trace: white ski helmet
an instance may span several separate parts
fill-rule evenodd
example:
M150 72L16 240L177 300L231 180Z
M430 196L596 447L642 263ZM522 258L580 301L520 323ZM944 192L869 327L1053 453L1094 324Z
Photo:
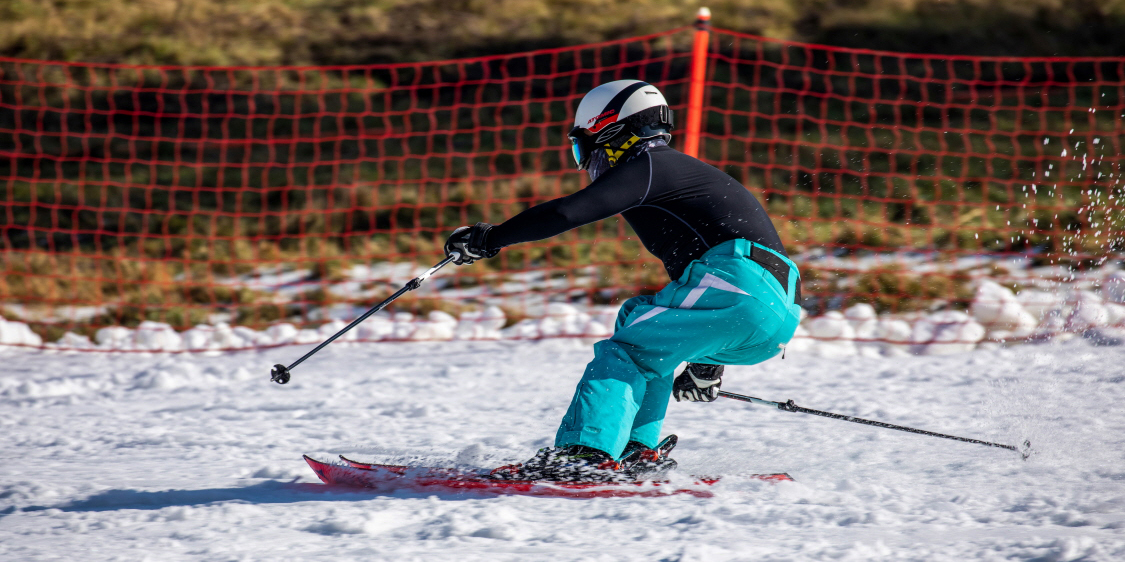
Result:
M672 113L665 98L656 87L638 80L618 80L601 85L588 92L582 99L576 112L574 126L568 136L572 144L572 154L579 170L586 169L593 151L599 148L606 150L611 165L639 140L662 136L667 142L671 137L669 132L673 127Z

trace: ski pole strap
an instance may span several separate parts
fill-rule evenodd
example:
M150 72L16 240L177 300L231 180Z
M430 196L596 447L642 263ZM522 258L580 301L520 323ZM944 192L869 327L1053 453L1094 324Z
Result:
M1022 449L1014 446L955 436L871 420L829 412L805 408L797 405L791 399L783 403L728 392L719 390L719 396L756 404L776 407L777 409L790 412L804 413L846 421L918 434L1007 449L1020 453L1025 460L1031 455L1030 441L1025 441Z

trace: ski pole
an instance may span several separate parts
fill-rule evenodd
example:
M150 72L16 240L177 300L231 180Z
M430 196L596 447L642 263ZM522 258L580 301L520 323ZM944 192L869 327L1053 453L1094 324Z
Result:
M868 425L896 430L972 443L1012 450L1019 453L1025 461L1031 454L1030 442L1025 440L1022 448L1010 445L996 443L944 434L913 428L823 411L806 408L797 405L791 399L783 403L728 392L719 390L719 396L756 404L771 406L783 411L804 413Z
M287 367L282 364L276 364L271 371L271 381L280 384L286 384L290 379L290 370L298 365L313 355L345 333L407 292L416 289L427 279L447 264L460 258L460 252L452 252L443 260L419 276L410 281L395 293L382 302L367 311L348 325L333 335Z

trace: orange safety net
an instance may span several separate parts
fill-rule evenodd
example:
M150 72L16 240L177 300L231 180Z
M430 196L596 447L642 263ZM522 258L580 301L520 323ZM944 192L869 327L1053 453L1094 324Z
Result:
M5 317L27 322L50 340L64 332L158 320L180 329L218 321L260 328L281 321L315 326L330 318L352 318L440 259L444 237L458 225L502 221L526 207L582 188L588 179L572 167L565 137L582 94L605 81L634 77L660 86L683 124L690 71L690 34L683 29L623 41L455 61L337 67L155 67L0 59L0 293ZM969 304L972 280L984 275L1012 283L1003 258L1019 256L1038 264L1090 269L1111 259L1122 247L1121 175L1125 59L939 57L867 51L782 42L717 29L708 57L700 156L745 184L765 203L804 276L805 307L815 314L866 301L889 313ZM604 306L665 285L666 275L618 216L545 241L508 248L495 259L447 270L394 305L395 311L459 313L495 303L513 320L544 315L552 301Z
M790 250L803 265L806 309L815 314L865 301L881 311L904 312L935 307L966 307L973 297L973 281L985 277L1018 289L1030 285L1025 267L1060 280L1120 257L1125 244L1121 180L1125 125L1125 58L1014 58L914 55L784 42L720 30L712 40L702 156L744 183L766 204Z

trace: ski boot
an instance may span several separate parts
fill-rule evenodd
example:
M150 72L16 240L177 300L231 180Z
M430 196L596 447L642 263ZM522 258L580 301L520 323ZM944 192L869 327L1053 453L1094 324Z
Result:
M495 479L517 481L588 482L592 483L629 481L634 479L622 471L622 465L603 451L580 445L559 448L551 447L541 448L533 458L523 463L503 466L491 471L489 476Z
M674 448L678 439L674 434L666 437L655 448L651 449L636 441L631 441L627 444L620 461L623 473L634 480L652 480L661 478L677 467L678 463L674 460L668 457L669 452Z

